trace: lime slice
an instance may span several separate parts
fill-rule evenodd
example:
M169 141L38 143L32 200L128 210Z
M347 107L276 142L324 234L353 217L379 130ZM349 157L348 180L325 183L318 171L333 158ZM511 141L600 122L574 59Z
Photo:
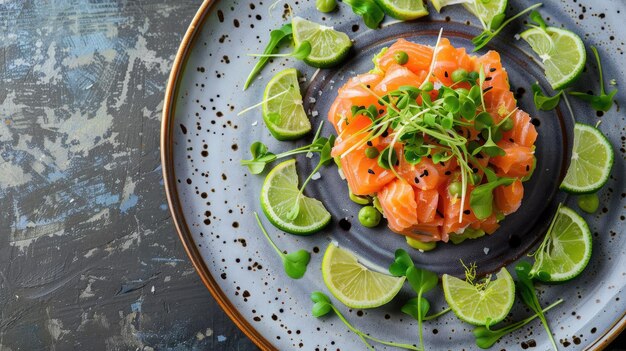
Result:
M588 226L584 219L572 210L562 205L558 210L544 241L535 254L535 262L531 270L531 274L544 281L549 282L560 282L569 280L579 275L588 264L592 251L592 237ZM550 275L540 274L543 272L547 273Z
M385 13L394 18L405 21L412 20L428 15L428 12L424 5L423 1L409 0L375 0L381 6Z
M318 231L328 224L331 218L330 214L321 202L315 199L299 194L298 183L298 178L295 165L295 159L290 159L279 164L269 172L263 184L261 191L261 206L263 211L270 222L278 228L289 233L303 235L311 234ZM300 196L300 209L297 217L293 220L288 219L288 215Z
M405 277L395 277L385 274L372 271L358 262L357 258L350 252L340 248L331 242L326 250L322 262L322 275L325 283L330 292L340 301L348 307L361 309L378 307L387 303L393 299L401 289L404 283Z
M441 12L441 8L447 6L456 4L469 3L472 1L470 0L430 0L431 3L437 12Z
M310 42L311 46L311 51L308 57L304 59L305 63L317 68L326 68L334 66L342 61L347 55L352 44L351 40L345 33L337 31L330 27L324 26L317 23L306 20L300 17L294 17L292 20L293 38L297 48L301 42L306 40Z
M533 50L543 61L545 74L548 81L554 90L562 89L574 82L581 74L586 62L586 54L584 45L580 37L571 31L553 27L547 27L545 30L540 28L532 28L522 32L520 36L530 45Z
M491 23L494 18L498 15L505 13L507 4L507 0L473 0L471 1L464 1L463 4L464 7L475 16L480 19L483 24L487 28L491 28Z
M296 69L290 68L277 73L270 81L267 85L265 89L262 108L264 120L268 128L274 137L279 140L293 140L302 136L311 130L311 124L304 110L298 82L298 74Z
M580 194L586 194L595 192L601 188L607 181L613 164L614 158L613 150L611 145L605 136L595 127L580 123L576 123L574 129L574 136L571 162L566 175L560 186L561 189L569 193Z
M475 325L486 325L488 322L493 325L501 321L506 317L512 306L515 299L515 285L513 280L506 268L502 268L496 275L497 280L492 280L482 289L465 281L446 274L443 275L442 282L445 298L450 307L457 317L466 322Z

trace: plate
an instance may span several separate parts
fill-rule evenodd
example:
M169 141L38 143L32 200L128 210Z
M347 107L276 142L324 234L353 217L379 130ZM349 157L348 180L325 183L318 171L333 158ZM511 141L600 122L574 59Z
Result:
M279 27L291 15L283 2L271 10L269 2L206 1L200 8L184 38L174 64L164 104L162 132L162 162L168 200L177 231L200 276L223 309L248 336L263 349L363 349L361 341L334 317L315 318L310 315L310 292L325 289L319 269L324 248L333 240L355 253L372 268L385 271L396 248L405 247L404 239L382 226L376 229L364 229L355 218L359 207L348 199L346 186L332 166L321 171L321 179L310 182L306 193L323 200L334 219L327 229L310 237L288 235L265 223L279 247L290 252L304 247L313 253L306 277L293 281L283 274L281 262L257 228L252 213L261 212L258 198L263 177L250 175L238 161L249 156L248 145L261 139L271 150L282 151L310 142L311 136L298 142L278 142L271 137L258 110L237 117L236 113L260 101L264 87L274 73L290 66L302 72L304 104L315 128L324 118L339 86L353 75L371 69L371 56L400 37L433 46L440 27L455 46L471 47L471 37L480 33L477 21L460 6L451 7L438 14L433 10L428 18L412 22L387 21L379 31L368 30L344 3L332 14L317 13L312 0L292 3L291 12L348 33L356 44L349 60L338 69L316 70L292 59L279 59L269 64L246 92L241 88L255 60L247 54L262 52L270 30ZM559 201L576 209L575 198L556 190L568 166L573 124L572 116L563 102L555 112L535 111L529 87L535 80L547 88L548 84L527 45L512 38L522 29L521 20L505 30L486 48L499 50L520 106L532 115L539 133L537 144L538 166L532 180L525 184L525 196L519 212L507 217L497 234L456 245L440 245L437 250L423 254L412 250L413 259L421 266L439 273L463 274L459 260L477 263L481 273L489 273L526 255L540 240ZM560 345L570 350L601 349L626 326L626 301L625 290L626 263L624 230L624 119L615 108L599 118L588 106L569 98L577 121L594 124L602 120L601 127L615 146L617 155L611 179L600 193L602 206L597 215L586 216L594 235L594 252L587 270L574 281L558 286L539 285L540 299L545 306L561 297L566 301L547 315ZM600 49L606 80L626 81L622 66L625 35L618 33L620 14L626 7L621 1L604 2L602 7L590 1L573 3L553 2L540 8L547 21L579 32L587 45L594 44ZM417 326L398 310L411 293L405 289L389 304L373 310L350 310L337 303L348 319L361 330L399 342L416 343ZM470 327L450 314L424 325L426 345L439 350L475 349ZM538 323L504 338L492 349L549 348L547 336ZM599 90L594 74L585 74L574 88ZM299 174L306 174L313 168L315 159L297 158ZM428 295L434 310L446 307L442 294ZM515 304L510 321L529 315L521 303ZM507 12L512 14L531 3L526 1L516 1ZM592 58L586 69L596 70ZM337 225L342 218L353 225ZM625 101L622 90L615 100ZM328 123L323 131L330 132L332 128Z

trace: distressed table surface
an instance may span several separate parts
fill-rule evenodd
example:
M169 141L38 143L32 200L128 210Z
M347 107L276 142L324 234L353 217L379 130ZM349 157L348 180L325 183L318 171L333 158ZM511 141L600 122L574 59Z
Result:
M252 350L257 349L221 311L199 279L184 252L172 225L163 190L158 146L164 91L170 68L181 38L201 1L180 0L86 1L46 1L0 0L0 200L0 350ZM625 341L623 337L608 349L617 350Z

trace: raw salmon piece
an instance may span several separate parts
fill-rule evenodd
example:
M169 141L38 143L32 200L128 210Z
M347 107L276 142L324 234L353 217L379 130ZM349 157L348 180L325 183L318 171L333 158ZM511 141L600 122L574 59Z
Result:
M508 89L494 88L484 93L484 98L486 110L493 116L496 123L500 121L510 113L516 108L516 101L513 93Z
M532 167L534 156L534 152L530 147L517 145L516 143L512 143L508 141L502 140L496 144L503 149L506 155L502 156L498 156L490 158L490 163L496 166L499 170L498 174L511 177L522 177L528 174Z
M419 163L412 165L405 160L402 151L398 155L400 162L398 170L399 175L412 185L422 190L436 189L445 178L443 176L443 172L440 173L440 169L432 163L431 158L423 157Z
M333 103L330 108L328 114L328 119L335 128L336 132L340 134L346 125L346 122L350 122L352 118L351 108L352 104L349 100L345 99L337 98Z
M416 204L414 191L412 186L402 179L396 179L385 186L378 194L378 199L383 209L384 214L388 221L389 227L393 230L399 232L418 223L416 211L417 204Z
M509 117L513 122L513 129L507 132L503 133L503 139L520 145L529 147L533 146L538 136L535 126L531 122L531 118L528 113L521 110L519 110Z
M493 214L481 222L480 223L480 228L488 234L493 234L500 226L495 215L496 214Z
M444 217L444 221L442 230L442 234L460 233L468 226L472 223L477 221L477 219L471 210L469 203L470 194L473 188L471 185L468 185L467 192L463 206L463 215L460 222L459 218L461 206L461 197L451 196L448 190L448 186L440 187L440 200L442 203L442 210Z
M379 166L376 159L370 159L365 156L364 151L367 146L352 151L341 159L342 171L348 183L350 190L357 195L370 195L378 192L388 183L394 179L395 175L389 170L385 170Z
M502 65L499 53L495 51L490 51L485 54L477 58L475 65L475 71L479 71L482 64L485 75L485 81L482 87L483 90L489 87L498 88L508 90L510 89L507 72Z
M437 189L423 190L415 189L415 198L417 205L417 219L420 224L432 222L435 218L439 200L439 194Z
M446 86L453 84L451 76L452 74L459 66L457 58L457 50L450 43L448 39L442 38L437 49L435 64L433 71L433 75L436 77L437 81Z
M404 235L423 242L427 242L438 241L442 240L441 230L443 223L443 217L437 216L434 220L428 223L421 223L410 227L398 233Z
M419 86L424 79L426 72L422 72L418 75L413 72L404 66L396 64L392 64L389 68L385 76L373 89L376 94L381 97L397 89L402 86Z
M379 58L379 66L383 71L387 72L392 65L397 64L395 60L394 55L399 51L403 51L408 55L409 59L403 66L407 68L415 74L419 74L423 71L428 71L429 69L432 58L433 49L430 47L410 42L404 39L399 39Z
M341 87L338 91L338 97L340 98L349 100L352 105L369 107L370 105L374 104L378 106L378 98L366 89L367 87L372 88L378 84L383 79L383 75L372 73L365 73L352 78Z
M372 121L366 116L362 115L358 115L349 123L343 127L343 130L338 135L331 153L333 157L342 155L356 144L363 143L370 138L370 132L366 129L372 125ZM363 146L377 146L380 142L380 137L371 139L368 144L364 144Z
M524 194L524 190L522 182L518 179L511 184L507 186L501 186L497 187L494 191L494 195L496 207L505 215L512 213L518 210L521 205L522 199Z

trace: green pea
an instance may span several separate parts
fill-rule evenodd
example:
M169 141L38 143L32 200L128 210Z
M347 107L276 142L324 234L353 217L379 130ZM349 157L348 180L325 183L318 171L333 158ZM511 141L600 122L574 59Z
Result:
M408 237L406 237L407 244L413 248L416 249L424 251L429 251L435 249L437 244L436 242L424 242Z
M514 124L510 117L506 119L505 119L500 126L500 129L503 131L509 131L514 128Z
M365 150L365 154L367 158L372 159L377 158L379 155L379 151L376 147L372 146L373 147L369 147Z
M591 214L596 212L599 207L599 198L596 193L591 194L581 195L577 197L577 202L579 207L584 211Z
M460 197L462 193L462 186L461 182L456 181L449 184L448 189L449 194L453 196Z
M407 53L403 51L399 51L394 54L394 58L397 63L401 65L403 65L407 63L409 59L409 57Z
M382 217L381 213L373 206L365 206L359 211L358 216L359 222L364 226L370 228L377 226L380 222Z
M316 6L317 10L321 12L326 13L333 11L336 7L336 0L316 0Z
M464 69L460 68L454 71L453 70L451 77L453 82L457 83L466 79L468 75L468 72Z
M467 78L473 82L475 82L479 77L479 73L475 71L473 71L468 73Z
M434 88L434 84L431 82L429 81L425 83L422 88L422 91L429 92L433 90Z

